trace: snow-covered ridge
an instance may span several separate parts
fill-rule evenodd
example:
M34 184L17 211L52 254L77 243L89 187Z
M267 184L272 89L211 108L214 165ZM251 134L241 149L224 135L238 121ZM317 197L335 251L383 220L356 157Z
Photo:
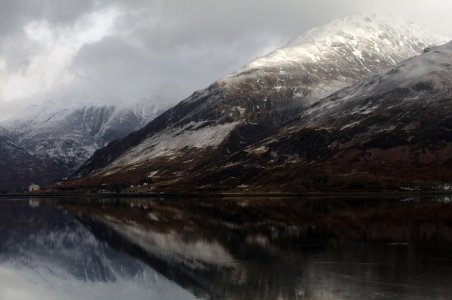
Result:
M4 122L4 126L9 131L9 135L17 145L27 150L33 155L42 159L59 160L70 166L69 173L86 161L96 150L107 145L112 140L123 137L134 130L142 127L161 113L162 108L149 101L142 100L128 105L100 105L94 104L86 105L82 102L77 103L62 101L56 101L30 107L21 114Z
M347 59L365 60L365 56L380 56L384 59L394 64L400 61L401 56L409 57L419 54L424 49L433 45L442 45L451 39L433 33L409 21L387 15L363 14L358 14L352 16L336 19L324 26L315 28L296 38L283 47L264 57L258 58L244 68L247 69L294 63L307 62L319 63L329 58L332 51L340 50L341 45L348 44L352 49L353 56Z
M156 103L151 99L143 99L121 103L104 104L94 100L90 102L85 100L78 101L76 100L72 101L63 99L64 100L54 100L45 102L31 106L19 113L2 122L3 126L7 128L11 131L15 131L23 129L27 126L29 130L33 128L50 126L63 120L67 119L68 115L75 113L73 112L83 111L86 118L87 112L93 110L105 109L113 111L113 116L118 116L125 113L132 113L140 121L142 126L153 119L156 115L168 107L168 104ZM168 103L174 102L171 98Z
M433 46L438 46L448 42L449 38L434 34L427 30L410 22L390 16L360 14L335 20L321 27L313 29L288 43L287 45L249 63L236 72L224 77L218 83L231 89L241 90L240 94L252 90L259 92L263 91L281 95L293 92L295 98L300 103L309 105L320 99L324 98L337 91L372 75L390 69L400 62L423 53L424 49Z
M427 53L410 59L399 64L393 69L385 73L375 75L355 85L341 91L323 100L317 105L307 111L305 115L318 120L320 120L324 117L344 114L339 109L344 105L354 108L347 113L366 115L370 114L386 103L381 100L375 103L371 102L363 106L361 103L364 99L391 92L397 89L405 89L413 91L407 96L398 96L396 102L393 106L400 106L407 105L412 102L414 103L422 97L424 97L423 104L425 106L432 102L438 101L437 97L430 96L425 98L425 94L436 90L441 92L445 98L449 97L452 93L452 89L451 85L452 79L452 41L447 44L429 49ZM358 124L349 124L347 128Z

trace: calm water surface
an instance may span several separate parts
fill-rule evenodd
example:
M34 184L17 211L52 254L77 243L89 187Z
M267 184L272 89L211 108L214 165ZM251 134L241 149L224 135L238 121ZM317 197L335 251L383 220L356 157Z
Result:
M47 299L243 299L452 299L452 196L374 197L349 198L335 197L292 199L82 199L0 199L0 299Z

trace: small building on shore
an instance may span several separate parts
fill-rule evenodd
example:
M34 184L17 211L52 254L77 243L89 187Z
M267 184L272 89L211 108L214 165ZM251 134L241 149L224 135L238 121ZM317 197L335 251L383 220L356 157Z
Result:
M30 192L33 192L40 191L40 189L41 189L39 185L35 184L32 183L28 188L29 193Z

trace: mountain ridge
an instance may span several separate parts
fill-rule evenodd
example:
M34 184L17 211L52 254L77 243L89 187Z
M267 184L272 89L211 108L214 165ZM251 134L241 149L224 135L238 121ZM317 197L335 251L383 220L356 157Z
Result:
M248 184L254 191L280 188L292 191L353 188L382 189L410 188L447 189L450 185L452 158L451 114L452 110L452 42L419 56L404 61L395 68L383 74L376 75L353 86L344 89L322 100L304 112L303 116L282 127L275 134L229 158L228 163L207 166L197 174L196 181L205 184L213 184L210 176L220 185L228 179L225 174L240 174L235 183Z
M21 160L13 160L14 154L4 148L4 168L8 170L8 175L0 174L0 181L4 176L17 177L17 182L8 179L8 185L4 184L0 186L0 190L18 189L29 186L32 182L47 185L70 175L85 162L96 150L105 146L113 140L123 137L142 126L160 114L164 109L161 103L156 104L148 99L142 99L125 104L108 104L85 101L74 102L66 99L45 102L28 108L21 113L0 123L0 135L8 138L8 143L18 149L28 157ZM22 174L22 169L27 171L30 175ZM174 100L168 97L168 103ZM30 160L36 162L30 165Z
M162 182L162 186L172 187L213 162L225 161L231 153L242 153L243 149L276 132L289 121L298 117L308 108L320 99L326 90L322 84L329 80L331 91L326 91L327 95L360 80L395 66L396 60L386 59L388 55L376 50L381 56L374 56L375 45L371 35L367 43L359 43L360 47L367 47L372 55L365 55L365 60L370 66L366 68L362 68L363 61L357 59L356 48L350 47L351 42L346 42L336 46L325 59L325 64L303 59L297 64L284 62L282 66L265 64L258 67L253 67L253 62L238 71L219 80L206 89L196 92L188 98L166 112L140 130L132 133L122 140L116 140L107 147L97 151L94 156L71 178L76 180L86 177L85 184L109 183L116 184L122 180L126 183L143 181ZM419 37L412 37L412 48L402 43L400 47L381 48L393 53L394 49L400 50L398 62L422 53L425 46L429 47L430 42L425 41L419 45ZM207 137L201 148L191 143L195 138L201 139ZM390 25L384 23L375 27L383 29ZM226 173L225 177L232 178L238 174ZM338 63L337 58L341 59L335 68L331 67L332 62ZM336 30L328 31L336 38ZM202 184L192 183L195 189ZM348 62L348 68L340 64ZM340 84L336 84L337 78L341 78ZM400 42L395 35L394 43ZM359 19L367 22L366 16ZM410 23L403 23L407 26L415 26ZM446 40L438 37L437 42ZM261 61L266 58L259 58L255 61ZM385 44L384 38L380 43ZM334 22L327 26L334 26Z

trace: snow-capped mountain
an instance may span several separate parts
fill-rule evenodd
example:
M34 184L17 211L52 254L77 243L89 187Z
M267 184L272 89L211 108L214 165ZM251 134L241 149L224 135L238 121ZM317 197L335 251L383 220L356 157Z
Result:
M329 94L394 66L401 61L420 54L429 46L444 43L447 39L430 33L411 23L387 17L360 15L333 21L321 28L312 30L266 56L255 60L237 72L223 78L204 90L197 92L173 108L167 111L143 128L122 139L116 141L99 151L75 174L75 178L91 177L90 182L103 183L143 181L143 178L160 182L160 187L171 186L191 176L204 166L221 161L227 162L231 154L240 153L247 147L272 134L289 121L299 116L307 109ZM234 178L235 173L214 175Z
M33 182L48 184L57 179L69 176L89 158L96 150L105 146L113 140L124 137L131 132L140 128L160 114L166 106L174 100L168 97L167 102L145 99L125 104L112 105L83 102L51 101L30 107L23 112L3 122L4 130L0 129L0 136L8 137L8 147L4 146L2 160L3 167L10 171L9 189L27 186L32 183L31 177L35 178ZM23 154L23 158L17 157L19 153ZM0 179L7 175L0 173ZM18 182L13 184L16 177ZM48 168L54 170L49 173ZM5 190L9 186L4 185ZM21 150L10 150L16 148ZM35 163L30 163L31 159Z
M187 187L197 181L207 185L215 184L230 186L246 185L254 190L266 190L295 191L343 188L392 189L400 188L411 189L449 189L452 173L452 42L430 49L420 56L404 61L392 69L344 89L312 105L297 119L287 124L271 135L220 162L206 164L188 179ZM230 174L235 174L232 181Z
M30 108L27 112L14 119L8 121L6 125L14 138L20 146L40 158L61 161L72 171L83 163L98 149L105 146L114 139L120 138L141 127L158 115L161 110L157 107L139 107L134 105L123 107L111 105L95 105L75 104L68 106L45 104Z
M426 48L432 45L440 45L446 43L450 39L438 36L413 23L402 20L391 16L359 14L334 20L322 27L313 29L289 42L287 45L251 62L236 73L226 77L222 82L239 85L252 83L258 91L266 82L272 88L280 93L292 89L295 100L314 100L323 98L343 87L348 86L367 75L379 72L421 52ZM257 78L257 85L250 81Z

